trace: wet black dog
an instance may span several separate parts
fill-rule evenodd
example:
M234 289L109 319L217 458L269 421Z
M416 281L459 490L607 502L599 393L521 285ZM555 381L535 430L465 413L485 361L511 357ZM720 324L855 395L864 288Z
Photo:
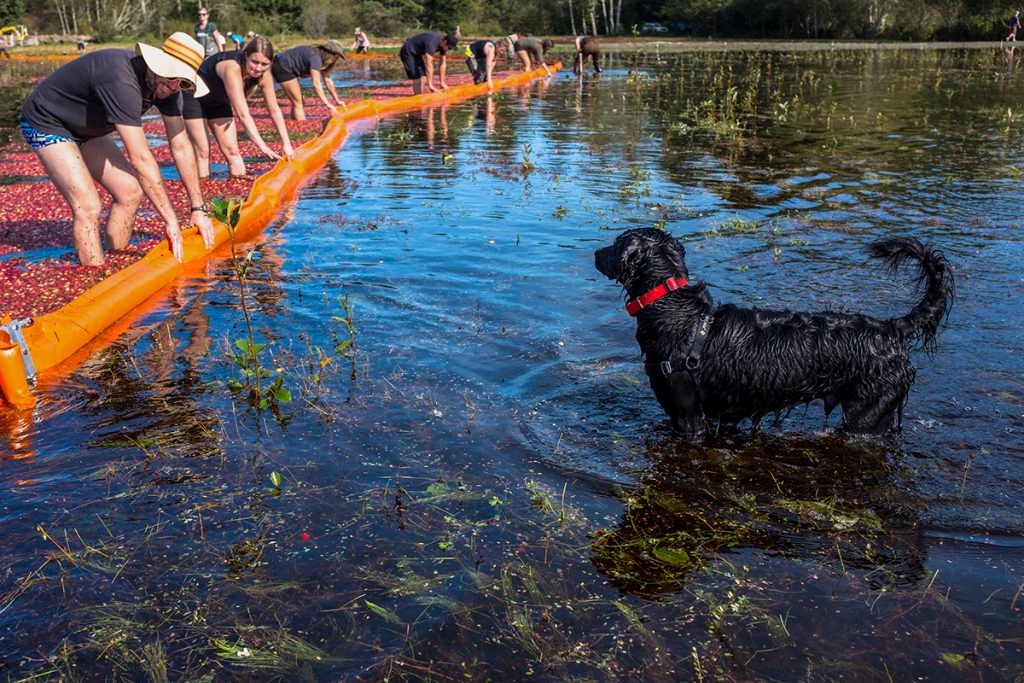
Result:
M731 424L750 416L755 427L764 415L785 413L796 405L823 398L826 414L841 404L844 430L854 433L879 434L900 426L908 392L916 376L907 350L917 342L932 350L938 329L954 301L954 286L951 266L941 253L913 239L891 239L871 244L870 254L885 261L894 273L904 261L916 261L925 291L920 301L904 316L883 321L864 315L825 311L813 313L742 308L731 304L715 307L703 282L690 284L683 245L669 234L656 229L632 229L621 234L612 245L595 251L595 268L623 286L628 297L627 310L637 318L637 337L655 395L678 431L693 441L704 436L708 418Z

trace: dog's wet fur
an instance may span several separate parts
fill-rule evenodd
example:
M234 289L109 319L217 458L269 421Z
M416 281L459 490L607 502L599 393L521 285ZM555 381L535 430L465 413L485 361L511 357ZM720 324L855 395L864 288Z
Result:
M832 311L806 312L744 308L730 303L715 307L704 283L699 281L671 292L638 312L636 337L645 358L652 390L677 431L693 442L704 437L709 419L730 425L750 417L755 428L765 415L784 415L795 406L822 398L827 416L836 406L842 406L844 430L854 434L882 434L899 428L915 370L909 359L909 348L918 345L933 351L939 327L950 311L955 295L952 267L942 253L910 237L878 241L869 246L870 254L886 263L894 274L904 262L916 262L924 295L908 314L886 320ZM632 300L674 277L689 279L684 246L668 232L648 228L626 230L611 245L595 251L595 267L604 275L619 282ZM685 369L698 325L706 314L714 315L696 369ZM657 367L668 360L674 369L667 375Z

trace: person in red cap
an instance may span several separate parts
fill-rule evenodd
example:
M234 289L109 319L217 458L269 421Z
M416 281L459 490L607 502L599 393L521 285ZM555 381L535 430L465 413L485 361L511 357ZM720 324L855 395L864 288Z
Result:
M171 251L180 262L184 254L179 222L162 181L160 169L152 154L142 127L142 115L154 105L162 116L173 158L191 204L189 223L197 226L208 249L213 247L214 234L200 187L195 156L185 130L179 92L184 89L204 93L207 88L196 72L204 56L201 46L187 33L174 33L159 47L138 43L135 50L114 48L94 51L65 64L40 82L25 99L20 117L22 134L71 208L73 226L72 241L81 264L100 267L105 260L99 227L102 203L94 183L99 183L113 198L105 226L107 249L123 249L129 244L141 198L146 196L163 219ZM114 142L114 131L122 138L123 150Z

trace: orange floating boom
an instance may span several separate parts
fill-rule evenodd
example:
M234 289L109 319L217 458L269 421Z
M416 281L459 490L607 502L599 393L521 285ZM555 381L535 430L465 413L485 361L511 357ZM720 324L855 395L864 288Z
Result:
M26 348L37 371L47 370L61 363L116 322L176 279L185 265L209 255L195 227L183 231L184 255L182 264L175 259L165 241L156 246L140 260L105 279L56 311L30 320L12 321L7 317L0 317L0 388L6 401L19 410L32 408L36 402L29 388L29 378L23 354ZM256 235L272 221L282 203L294 196L300 184L325 165L347 136L347 121L395 113L434 104L459 101L489 93L487 84L454 86L446 91L396 98L387 101L365 100L335 114L318 137L299 147L291 160L282 159L269 171L254 182L248 198L243 203L236 236L240 240ZM495 81L495 89L523 84L546 75L543 67ZM216 247L231 239L227 226L214 220ZM559 61L550 66L552 73L563 67ZM24 347L19 344L18 333L23 336Z

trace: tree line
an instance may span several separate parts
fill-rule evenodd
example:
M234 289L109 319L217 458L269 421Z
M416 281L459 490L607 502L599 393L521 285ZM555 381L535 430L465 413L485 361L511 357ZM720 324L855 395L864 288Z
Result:
M163 34L189 28L201 3L210 5L212 20L225 29L266 33L303 33L314 36L344 35L357 25L376 36L401 36L419 29L453 30L458 24L469 35L498 35L515 32L539 35L640 35L645 22L660 22L672 33L702 37L727 37L805 39L982 40L998 39L1004 36L1015 6L994 0L208 0L0 0L0 25L28 24L34 32L93 36L101 40Z

